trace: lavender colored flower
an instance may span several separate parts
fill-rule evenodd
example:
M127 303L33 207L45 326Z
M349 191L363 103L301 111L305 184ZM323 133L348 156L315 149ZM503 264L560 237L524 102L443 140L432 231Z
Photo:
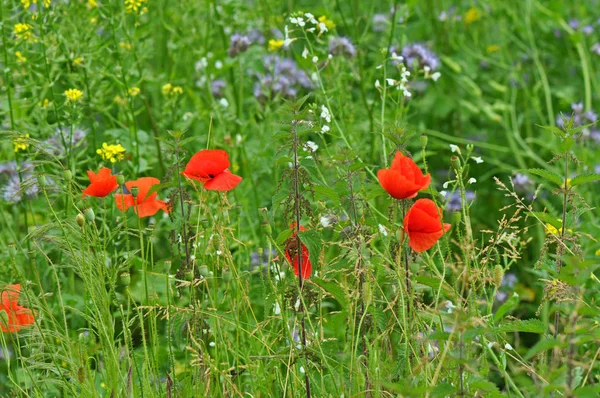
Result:
M85 139L87 135L87 130L80 128L74 128L72 132L69 128L63 128L61 134L61 130L57 128L52 136L46 140L43 146L46 151L56 156L64 156L66 152L65 151L64 142L68 145L70 135L70 144L71 148L75 148L80 145L84 146L87 144Z
M37 181L32 172L33 170L33 164L26 162L21 165L20 170L17 167L17 163L13 161L11 162L7 162L0 165L0 180L3 184L3 186L0 190L2 199L6 202L11 203L17 203L21 201L24 193L27 199L32 199L36 197L40 190Z
M421 69L426 66L430 68L431 71L437 70L440 65L440 61L437 55L420 43L413 43L405 46L402 50L402 56L408 68L412 70L413 68Z
M220 79L216 79L210 83L211 92L215 98L223 98L224 96L224 90L226 86L226 82L224 80Z
M579 30L578 29L580 25L581 24L579 20L575 18L571 18L568 22L569 27L570 27L575 30Z
M254 94L256 98L263 102L278 95L287 98L295 98L299 89L311 89L313 86L312 82L308 75L303 70L299 68L294 60L287 58L282 58L276 55L269 55L264 58L264 66L267 73L253 73L257 79L254 88Z
M266 41L265 37L261 31L257 29L252 29L247 33L247 37L249 40L251 44L253 44L264 45Z
M269 258L273 258L277 256L277 250L271 250L270 256L268 249L258 251L252 252L250 256L251 260L251 269L262 268L266 273L266 268L269 264Z
M600 55L600 43L597 42L592 46L590 50L598 55Z
M573 126L577 127L598 122L598 117L597 113L592 110L588 110L584 112L584 107L583 103L579 102L579 103L571 103L572 114L568 116L561 114L557 116L556 121L557 126L561 128L565 128L565 117L568 121L571 115L573 119ZM593 131L587 129L583 131L583 137L590 137ZM591 137L595 139L595 137Z
M507 300L508 296L508 292L514 289L518 279L514 273L506 273L503 277L500 288L495 297L497 302L501 303Z
M372 28L374 32L381 32L385 31L386 28L388 23L388 18L385 14L377 13L379 14L374 14L372 20Z
M461 210L462 206L462 200L460 192L456 191L451 194L449 192L445 192L446 202L446 210L453 211L457 211ZM475 197L475 192L466 190L465 195L465 199L469 202L473 201Z
M238 33L236 33L231 36L230 41L230 46L228 52L229 57L233 58L242 53L248 50L251 43L250 39L246 35L242 35Z
M351 58L356 56L356 51L355 47L352 43L349 38L345 37L333 37L330 41L328 50L330 54L335 55L342 55Z
M594 28L593 26L588 24L581 29L582 33L583 33L588 36L594 33Z
M534 182L525 174L517 173L512 177L512 181L515 191L516 192L522 194L528 193L534 188Z

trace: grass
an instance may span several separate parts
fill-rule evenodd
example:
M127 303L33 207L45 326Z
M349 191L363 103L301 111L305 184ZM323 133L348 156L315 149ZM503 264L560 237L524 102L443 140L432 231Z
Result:
M599 132L596 128L598 14L594 6L556 1L413 1L403 4L350 1L191 1L167 2L132 0L30 2L9 0L0 3L3 96L0 102L0 288L7 299L14 284L21 284L19 305L31 310L36 322L0 335L0 395L21 397L330 396L342 397L553 396L585 397L598 395L598 269L597 161ZM418 199L432 199L451 228L430 249L417 253L409 247L403 218ZM212 191L181 174L194 154L204 149L227 151L230 171L244 180L229 192ZM394 200L377 180L398 152L411 157L432 182L414 198ZM159 178L151 193L168 203L168 211L139 218L140 201L125 213L117 208L114 193L138 195L123 183L143 177ZM81 197L90 182L86 173L106 166L118 179L118 188L105 198ZM13 313L2 300L0 321L5 327ZM126 151L102 156L103 143Z

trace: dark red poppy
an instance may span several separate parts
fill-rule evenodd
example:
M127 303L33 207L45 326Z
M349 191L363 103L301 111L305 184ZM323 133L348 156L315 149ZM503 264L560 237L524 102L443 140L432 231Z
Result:
M232 174L229 170L230 162L228 158L228 154L222 150L201 150L191 158L182 174L191 179L196 180L204 184L204 188L208 190L228 191L236 187L242 181L242 177Z
M92 171L88 171L87 173L91 183L86 189L82 191L82 199L86 196L105 197L118 188L117 177L111 175L111 169L107 168L101 168L97 174Z
M20 293L20 284L14 285L7 285L2 292L1 296L0 311L0 327L3 332L17 332L27 326L32 325L35 321L32 310L19 305L18 306L18 301ZM6 312L6 318L2 314L2 312ZM8 322L4 325L4 319Z
M130 193L135 186L138 190L136 200L132 194L116 194L115 197L117 208L122 211L126 211L129 207L133 207L137 215L141 218L155 215L161 209L167 213L168 213L168 207L166 202L156 199L158 193L154 192L148 196L148 193L153 185L161 184L159 179L152 177L142 177L137 180L126 182L125 185Z
M429 174L425 175L422 172L412 159L403 155L401 152L397 152L389 169L383 169L378 171L378 178L381 185L393 198L398 199L414 198L420 190L426 189L429 186L431 178Z
M287 260L293 268L295 276L299 275L299 258L301 255L302 265L302 278L307 279L311 276L312 272L312 265L310 261L310 254L308 249L305 245L301 243L301 251L300 254L297 245L298 243L297 234L295 233L288 239L285 250L285 255ZM304 232L305 228L301 226L299 230ZM292 224L290 228L295 229L295 224Z
M446 223L442 225L440 217L442 210L436 206L432 200L428 199L418 199L405 215L403 223L405 232L409 238L409 246L416 252L423 252L429 249L441 238L444 233L450 229L451 225Z

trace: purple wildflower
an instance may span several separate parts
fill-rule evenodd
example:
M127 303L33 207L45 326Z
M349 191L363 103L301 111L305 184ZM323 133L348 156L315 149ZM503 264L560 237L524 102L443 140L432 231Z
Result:
M311 89L313 85L311 80L303 70L299 68L294 60L287 58L282 58L276 55L269 55L264 58L264 65L267 72L265 74L255 73L257 80L254 87L254 94L256 98L263 102L278 95L287 98L295 98L299 89Z
M328 49L330 54L335 55L342 55L351 58L356 56L356 51L355 47L352 43L349 38L345 37L334 37L330 40Z
M446 210L453 211L457 211L461 210L462 206L462 201L461 197L460 192L456 191L451 194L449 192L445 192L444 196L446 197ZM475 192L466 190L465 195L465 199L469 202L473 201L475 197Z
M224 92L223 92L226 86L226 82L224 80L220 79L216 79L210 83L211 92L215 98L223 98L224 96Z
M402 50L402 55L408 68L412 70L413 68L422 69L426 66L430 68L431 71L437 70L440 65L440 61L437 55L425 46L419 43L413 43L405 46Z
M230 43L230 47L228 51L229 57L233 58L242 53L248 50L251 43L250 39L246 35L242 35L238 33L236 33L231 36Z

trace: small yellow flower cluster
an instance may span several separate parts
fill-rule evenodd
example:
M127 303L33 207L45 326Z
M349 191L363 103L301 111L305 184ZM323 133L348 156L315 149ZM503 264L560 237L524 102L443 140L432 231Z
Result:
M31 4L31 3L36 4L37 4L37 0L21 0L21 4L22 3L24 8L29 8ZM43 0L43 2L46 8L47 8L50 6L51 0Z
M45 109L49 107L50 106L50 102L48 98L46 98L38 104L41 108Z
M120 42L119 45L122 49L126 50L130 50L132 49L132 45L128 43L122 42Z
M325 16L322 16L318 18L318 20L320 23L324 23L326 27L329 31L336 27L336 25L333 21L329 19Z
M546 223L545 225L547 234L558 235L561 233L562 227L559 229L558 229L553 225L549 223ZM569 233L573 233L572 229L567 229L566 231ZM562 221L561 219L557 219L558 223L562 225Z
M72 63L74 65L72 66L77 66L83 63L84 60L83 57L78 57L74 59Z
M141 90L137 87L131 87L130 89L129 87L128 94L129 96L134 97L138 95L139 95L140 91Z
M91 9L92 8L96 8L98 6L97 1L98 0L88 0L87 5L87 7Z
M470 24L480 19L481 15L480 11L477 8L473 7L468 10L467 11L464 16L464 20L465 24Z
M500 46L495 44L491 44L493 45L489 45L486 50L488 52L486 53L491 53L498 52L500 50Z
M32 27L30 24L24 23L17 23L14 27L14 33L17 39L23 40L31 42L34 42L35 40L33 36Z
M268 43L268 47L269 51L275 51L279 49L283 46L284 42L284 40L278 40L270 39Z
M123 106L127 105L127 100L122 97L118 95L114 97L113 101L117 104Z
M30 136L27 132L24 137L20 137L15 139L13 142L14 148L14 152L23 151L24 151L30 146L27 142L27 138L31 137Z
M138 12L142 7L147 0L125 0L125 8L126 12L130 13L133 12Z
M115 144L108 145L106 142L102 144L102 148L97 149L96 153L100 155L103 160L107 160L113 163L124 159L124 155L126 151L124 147L120 144L113 145Z
M15 54L18 63L25 63L27 62L27 58L23 56L21 52L20 51L16 51Z
M66 97L68 102L76 102L80 100L83 95L83 92L77 89L69 89L64 92L64 94Z
M179 95L183 93L183 88L180 86L173 86L172 84L168 83L162 87L162 94L166 96L170 95L174 96Z

